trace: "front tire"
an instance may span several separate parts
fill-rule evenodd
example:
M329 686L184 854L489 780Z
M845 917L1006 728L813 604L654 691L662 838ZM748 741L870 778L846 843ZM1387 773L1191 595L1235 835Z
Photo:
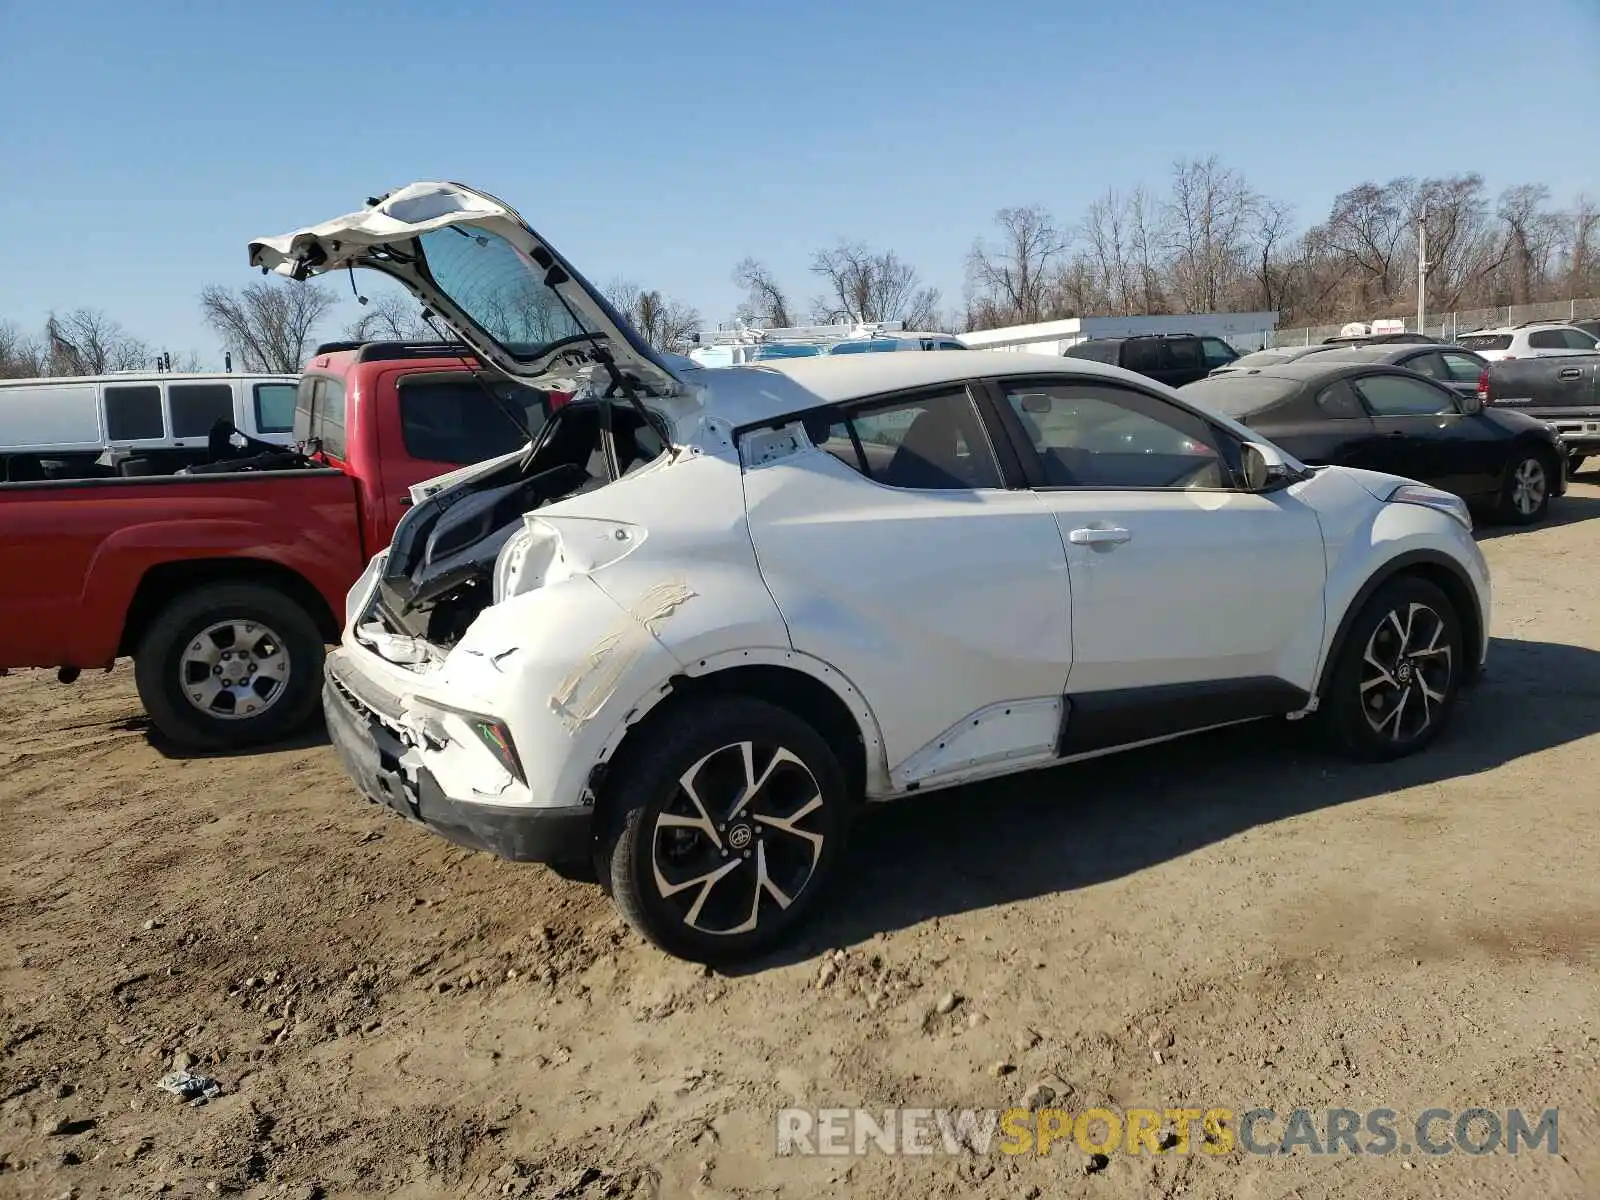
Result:
M612 830L600 848L599 866L615 902L630 925L667 954L701 963L725 963L755 957L789 935L803 922L824 893L843 854L852 799L839 760L816 730L791 712L759 700L717 696L664 715L606 784L604 802L612 817Z
M1546 455L1530 450L1515 452L1502 490L1500 512L1502 518L1514 524L1529 525L1542 521L1547 514L1550 501L1551 481L1555 468Z
M320 698L326 644L313 618L293 599L270 587L244 583L218 583L199 587L177 598L152 621L135 651L135 681L142 701L156 728L178 746L195 750L235 749L279 740L298 730L313 715Z
M1337 747L1352 757L1370 761L1387 761L1414 754L1429 745L1444 727L1458 695L1464 668L1462 622L1453 604L1441 590L1419 577L1401 577L1381 587L1361 609L1342 648L1320 711Z

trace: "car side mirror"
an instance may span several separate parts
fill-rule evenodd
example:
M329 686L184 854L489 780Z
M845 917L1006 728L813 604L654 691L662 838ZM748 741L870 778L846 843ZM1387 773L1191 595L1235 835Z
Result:
M1475 392L1461 395L1461 411L1467 415L1475 415L1481 412L1484 407L1479 395Z
M1244 442L1241 446L1241 462L1246 490L1253 493L1264 493L1281 489L1305 477L1303 468L1274 447L1257 442Z

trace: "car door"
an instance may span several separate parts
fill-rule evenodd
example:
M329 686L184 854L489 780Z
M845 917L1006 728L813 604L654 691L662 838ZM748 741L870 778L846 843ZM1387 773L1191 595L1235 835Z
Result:
M1500 441L1488 424L1462 413L1458 396L1443 385L1412 375L1391 371L1356 377L1351 383L1371 414L1378 437L1374 443L1378 470L1416 479L1465 497L1495 492L1499 487Z
M814 411L803 423L815 448L746 466L747 523L764 579L788 626L793 647L843 672L878 718L891 777L899 791L1055 757L1071 651L1071 597L1064 550L1055 522L1014 475L1008 487L992 438L967 387L957 383Z
M1238 444L1199 414L1158 393L1099 378L1053 376L991 381L997 415L1007 426L1039 501L1054 517L1066 546L1073 610L1066 753L1080 753L1233 720L1292 710L1305 702L1323 632L1324 552L1318 517L1289 491L1253 495L1235 486Z

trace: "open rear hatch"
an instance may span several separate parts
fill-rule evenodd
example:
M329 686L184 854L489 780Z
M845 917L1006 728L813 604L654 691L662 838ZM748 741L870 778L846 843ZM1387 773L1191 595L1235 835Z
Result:
M526 513L594 483L594 449L601 448L606 482L619 476L641 441L664 445L666 435L643 404L646 397L676 395L688 390L677 362L656 352L607 299L501 200L457 183L419 181L369 201L365 208L294 232L249 242L250 265L300 281L340 270L371 269L395 279L460 337L484 362L514 381L546 389L587 373L595 401L560 407L523 454L463 470L448 486L432 488L399 523L377 587L377 602L390 634L448 646L486 603L495 556Z

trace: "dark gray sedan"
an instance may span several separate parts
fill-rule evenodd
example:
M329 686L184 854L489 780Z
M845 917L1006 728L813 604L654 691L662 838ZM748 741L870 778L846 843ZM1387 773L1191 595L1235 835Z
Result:
M1383 364L1402 367L1433 379L1461 395L1478 395L1482 376L1489 366L1488 361L1472 351L1450 345L1393 344L1338 348L1319 355L1316 361L1323 363L1333 362Z

